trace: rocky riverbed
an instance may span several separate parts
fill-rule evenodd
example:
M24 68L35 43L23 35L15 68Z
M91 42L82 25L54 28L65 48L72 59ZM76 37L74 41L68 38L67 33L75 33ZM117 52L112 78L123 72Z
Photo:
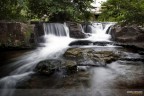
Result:
M65 53L58 59L50 59L42 61L39 62L34 70L36 73L32 75L31 74L31 78L25 81L17 83L17 87L16 92L14 96L23 96L28 95L43 96L47 95L50 96L69 96L73 95L80 96L78 95L85 96L109 96L109 95L113 96L117 96L118 93L119 95L120 96L125 96L130 95L126 92L130 90L135 90L140 89L140 93L144 87L144 82L143 84L144 76L144 66L143 61L144 55L142 55L138 53L136 53L132 50L128 50L121 47L98 47L94 46L96 47L92 47L80 48L74 47L67 49ZM136 61L133 59L137 59ZM144 94L140 95L141 96Z

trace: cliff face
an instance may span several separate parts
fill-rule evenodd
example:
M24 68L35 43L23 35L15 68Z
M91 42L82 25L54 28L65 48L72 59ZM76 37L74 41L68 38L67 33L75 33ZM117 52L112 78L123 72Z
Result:
M24 48L33 47L31 46L35 43L33 30L33 26L31 25L18 22L0 22L0 46L3 47L15 47Z

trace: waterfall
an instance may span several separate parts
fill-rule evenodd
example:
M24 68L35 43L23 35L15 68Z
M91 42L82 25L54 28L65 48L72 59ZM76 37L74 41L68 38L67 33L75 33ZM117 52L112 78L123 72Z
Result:
M88 39L88 40L95 41L111 41L109 39L112 37L108 34L106 34L106 32L109 28L111 26L115 24L116 23L111 22L107 23L103 24L105 23L95 22L97 23L92 23L92 24L88 26L90 26L91 34L91 35Z
M10 73L9 76L7 76L3 78L0 79L0 85L2 89L0 93L0 96L11 96L14 91L8 88L15 88L17 83L27 79L30 78L30 75L35 73L33 71L35 67L40 61L48 59L56 59L60 57L65 51L65 50L70 47L68 45L76 39L69 38L69 30L65 22L64 24L58 23L43 23L44 32L45 32L44 38L46 42L44 42L45 47L39 47L36 49L32 51L27 53L20 57L15 59L17 61L9 65L8 69L9 68L15 68L15 70ZM111 36L108 34L106 34L106 30L113 24L106 24L106 25L104 28L102 23L94 23L91 25L92 31L91 35L89 38L83 39L85 40L98 41L102 41L109 40L107 39Z
M49 35L62 36L69 36L69 31L65 23L64 24L58 23L43 23L43 24L45 35Z
M35 67L40 61L48 59L56 59L60 57L65 51L68 47L69 43L73 41L73 39L69 37L69 31L65 23L64 24L56 23L44 23L43 25L45 34L44 37L45 40L44 45L46 46L40 47L39 47L33 51L27 53L22 56L15 59L16 61L16 62L9 64L8 68L15 68L15 70L10 73L9 76L4 77L0 79L0 86L1 90L0 91L0 96L12 96L15 90L15 88L17 84L18 83L28 79L31 75L35 73L33 71ZM11 88L13 89L10 89Z
M103 26L102 23L94 23L91 25L92 31L92 33L105 32L101 30L103 30Z

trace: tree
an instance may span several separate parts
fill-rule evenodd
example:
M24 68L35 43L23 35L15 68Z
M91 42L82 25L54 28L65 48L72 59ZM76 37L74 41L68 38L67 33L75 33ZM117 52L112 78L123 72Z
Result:
M47 15L49 20L52 21L56 20L56 21L73 20L78 20L82 18L86 10L90 5L90 3L93 1L91 0L29 0L28 9L29 7L29 13L31 18L39 18L39 19L45 14Z
M125 25L128 24L128 25L131 24L143 25L144 23L144 0L108 0L107 2L103 3L102 7L103 5L104 7L102 9L102 13L99 18L99 20L106 21L118 21L120 23Z
M1 8L0 9L0 14L1 12L0 16L0 20L13 20L18 19L22 17L22 15L25 15L23 14L22 13L22 9L24 13L24 10L26 10L26 5L24 4L28 1L26 0L1 0L0 3Z

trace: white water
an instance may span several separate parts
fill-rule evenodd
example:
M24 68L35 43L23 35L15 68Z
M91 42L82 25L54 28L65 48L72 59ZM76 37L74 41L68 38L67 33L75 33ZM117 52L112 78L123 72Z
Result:
M33 70L38 63L39 62L46 59L56 59L60 57L65 51L69 46L68 46L70 42L74 41L75 39L70 38L69 35L69 31L66 25L67 24L61 24L55 23L57 24L52 23L48 24L47 22L45 25L44 23L44 28L45 34L44 38L46 42L42 44L46 47L38 47L36 50L29 52L22 56L18 58L16 58L16 62L9 64L9 67L7 68L17 68L9 74L11 75L9 76L7 76L1 79L0 80L0 85L2 89L0 92L0 96L10 96L13 94L14 90L10 90L10 88L15 88L17 83L25 80L29 78L30 76L30 75L34 74ZM107 25L103 30L101 23L94 23L93 32L89 38L85 38L88 40L97 41L109 41L110 36L107 34L105 34L106 30L108 29L111 24Z
M109 39L111 38L110 34L106 34L106 32L110 26L114 25L116 23L109 23L105 25L105 26L104 28L102 23L93 23L91 27L92 33L90 37L88 38L87 39L87 40L96 41L111 41Z
M50 35L59 36L68 36L69 34L68 29L65 24L57 23L45 23L43 25L44 27L44 31L46 35Z

